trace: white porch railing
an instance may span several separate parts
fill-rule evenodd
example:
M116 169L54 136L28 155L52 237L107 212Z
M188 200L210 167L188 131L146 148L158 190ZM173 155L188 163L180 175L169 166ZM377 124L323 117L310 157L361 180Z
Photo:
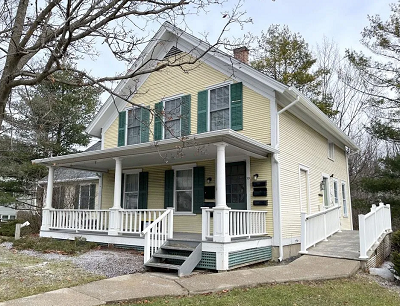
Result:
M109 210L84 210L62 209L51 209L50 212L50 229L57 229L80 230L99 232L102 231L107 231L109 227Z
M267 211L235 210L229 210L229 234L230 238L249 237L259 236L267 234L266 225L266 221ZM202 240L206 240L212 237L212 232L211 213L213 213L213 209L204 207L202 209Z
M340 206L335 206L322 211L308 215L305 213L301 213L301 253L307 253L307 249L312 246L332 235L340 230Z
M120 232L125 233L135 233L140 234L148 226L155 220L163 214L166 210L143 209L141 210L120 210Z
M173 238L173 208L169 208L155 220L147 227L141 232L141 236L144 236L145 240L144 251L144 262L146 263L159 248L165 243L167 239Z
M367 214L358 216L359 220L359 228L360 250L360 258L366 259L368 257L367 253L371 247L375 244L382 235L387 232L391 232L391 212L389 203L385 205L381 202L378 207L376 205L372 205L371 211Z

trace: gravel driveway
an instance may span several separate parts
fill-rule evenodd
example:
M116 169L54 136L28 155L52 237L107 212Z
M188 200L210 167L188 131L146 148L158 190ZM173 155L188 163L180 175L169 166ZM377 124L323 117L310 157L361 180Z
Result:
M92 250L83 254L74 256L65 255L54 253L41 253L36 251L28 250L17 251L18 253L34 257L37 257L47 261L69 261L81 268L89 272L104 276L108 278L135 273L140 273L145 271L143 264L143 256L138 252L133 250L111 249L100 249L98 250ZM12 243L8 242L5 242L0 245L8 249L12 249Z

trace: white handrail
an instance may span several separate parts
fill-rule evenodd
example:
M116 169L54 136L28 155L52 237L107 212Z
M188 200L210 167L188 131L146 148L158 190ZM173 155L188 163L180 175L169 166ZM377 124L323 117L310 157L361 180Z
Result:
M159 248L165 243L167 239L173 239L173 208L167 208L167 210L142 231L140 235L145 238L144 253L144 263L146 263Z
M301 252L306 254L308 248L327 238L335 233L340 231L340 206L334 206L327 209L313 214L307 215L307 213L301 213Z
M367 253L372 246L376 243L383 234L392 231L391 224L391 210L389 204L385 204L381 202L378 207L374 204L371 209L369 213L365 215L359 215L359 228L360 250L360 258L367 259L368 257Z
M163 209L161 210L153 209L134 209L130 210L128 209L124 209L119 211L120 215L120 227L119 231L122 233L130 233L139 234L150 224L160 216L167 210Z

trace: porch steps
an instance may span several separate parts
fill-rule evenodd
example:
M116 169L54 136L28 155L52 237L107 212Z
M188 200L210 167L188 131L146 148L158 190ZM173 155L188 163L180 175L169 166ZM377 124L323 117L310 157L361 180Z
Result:
M166 270L172 270L176 271L179 277L183 276L190 275L201 259L202 253L201 242L177 240L168 240L152 257L145 265L148 268L152 268Z

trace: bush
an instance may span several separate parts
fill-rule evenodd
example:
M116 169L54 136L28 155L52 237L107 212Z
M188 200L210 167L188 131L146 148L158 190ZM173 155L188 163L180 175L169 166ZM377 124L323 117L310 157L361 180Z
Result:
M392 251L398 253L400 253L400 230L397 231L392 233L391 241Z
M50 238L40 237L31 235L15 241L13 245L14 249L20 250L29 249L42 252L53 252L72 255L75 254L85 252L98 247L98 244L91 242L87 242L86 239L81 238L77 238L73 241L69 240L61 240Z
M22 220L23 222L27 221L31 224L29 226L22 228L21 233L21 234L25 235L30 234L39 234L42 221L41 214L35 211L19 211L17 214L17 218L18 220Z
M15 233L15 227L17 223L21 223L21 221L19 220L14 220L6 222L4 222L0 223L0 236L3 236L14 237Z

